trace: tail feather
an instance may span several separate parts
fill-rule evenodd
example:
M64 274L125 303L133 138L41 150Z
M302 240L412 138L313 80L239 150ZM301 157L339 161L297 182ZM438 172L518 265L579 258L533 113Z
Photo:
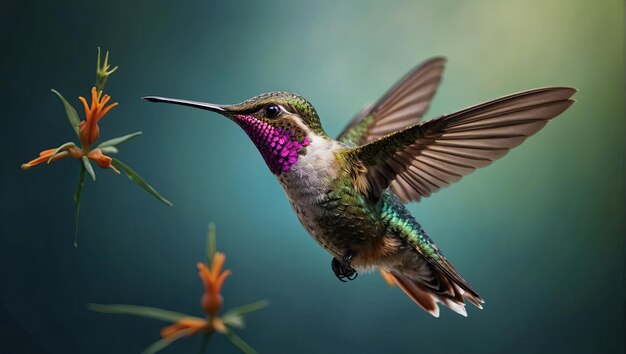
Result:
M483 301L482 298L477 298L470 294L469 294L462 290L464 289L459 288L460 291L462 296L464 296L469 301L476 307L479 309L483 309L481 303L484 303L484 299Z
M391 271L389 274L398 286L418 305L423 309L431 314L435 317L439 317L439 308L436 303L436 298L430 293L420 284L407 277L401 275Z
M465 291L457 284L453 281L449 280L444 274L438 272L439 288L435 289L409 277L394 271L388 272L394 281L415 303L435 317L439 317L439 308L437 303L441 303L460 315L467 317L465 298L479 309L483 309L480 303L482 299L477 298L471 294Z

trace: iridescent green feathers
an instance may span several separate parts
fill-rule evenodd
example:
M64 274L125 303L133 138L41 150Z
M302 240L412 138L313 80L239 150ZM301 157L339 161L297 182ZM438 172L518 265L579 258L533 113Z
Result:
M326 133L323 131L318 114L312 104L302 97L296 94L288 92L279 92L266 93L253 97L241 103L222 107L229 111L240 113L254 113L259 111L269 104L278 104L290 112L299 116L307 127L316 134L326 137Z
M421 269L419 278L405 274L400 270L391 270L390 274L395 281L409 297L425 310L437 318L439 313L437 302L442 303L463 316L467 316L464 298L466 298L478 308L482 308L483 299L461 276L444 256L432 240L415 219L393 194L388 192L381 195L382 203L381 218L387 226L387 232L405 239L408 244L421 255L431 267ZM415 256L409 254L408 259Z
M394 206L389 189L403 202L417 201L458 180L480 167L484 167L502 156L546 125L548 121L566 110L574 101L570 98L577 90L565 87L552 87L536 89L515 94L474 106L458 112L420 123L439 84L444 65L444 59L434 58L415 68L375 104L362 110L337 138L349 148L339 153L340 160L347 161L352 168L351 175L354 187L372 201L389 207L384 210L382 216L387 221L389 231L405 239L431 265L427 274L416 279L393 269L390 276L417 304L435 316L439 314L438 301L460 314L466 316L464 297L481 309L482 299L457 272L406 209Z

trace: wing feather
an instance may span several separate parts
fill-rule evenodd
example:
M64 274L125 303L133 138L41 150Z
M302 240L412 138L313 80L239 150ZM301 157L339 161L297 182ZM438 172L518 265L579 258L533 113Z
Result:
M381 137L412 125L418 123L427 110L441 80L441 75L445 65L445 58L432 58L413 69L373 105L366 107L355 116L337 139L345 144L356 146L368 143Z
M375 200L389 187L404 201L419 200L458 180L478 168L486 166L495 160L503 156L546 125L548 121L562 113L574 102L570 97L577 91L573 88L561 87L547 87L518 93L491 101L448 115L402 129L365 145L348 150L348 154L362 162L369 187L367 194Z

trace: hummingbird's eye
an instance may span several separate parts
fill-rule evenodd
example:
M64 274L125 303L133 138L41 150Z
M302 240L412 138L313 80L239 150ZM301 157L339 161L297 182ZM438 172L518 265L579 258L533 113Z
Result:
M274 118L278 116L281 112L281 108L278 105L274 104L270 104L265 107L265 116L269 118Z

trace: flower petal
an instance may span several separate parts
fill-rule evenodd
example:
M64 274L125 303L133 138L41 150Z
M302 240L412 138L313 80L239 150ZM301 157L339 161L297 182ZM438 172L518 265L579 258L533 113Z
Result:
M211 275L209 270L207 266L204 263L198 262L197 267L199 271L199 276L201 280L202 281L206 291L208 292Z
M79 96L79 100L82 102L85 114L86 120L87 121L88 121L92 118L90 118L90 113L91 111L87 102L85 98L81 96Z
M67 150L72 147L76 147L75 143L71 142L67 142L58 147L50 156L47 162L48 164L52 162L54 157L59 154L59 153L64 151Z
M96 119L96 122L100 120L109 110L119 105L119 103L115 102L117 103L112 103L112 104L106 107L104 107L104 109L98 113L98 115Z
M100 100L98 103L100 107L102 107L109 101L111 97L107 94L105 94Z
M90 111L94 111L96 109L99 99L99 95L97 92L96 87L92 87L91 94L91 104Z
M214 286L214 291L218 294L220 294L221 290L221 288L225 279L230 275L231 275L231 271L229 270L225 270L227 271L222 272L216 280L215 279Z
M87 156L90 159L94 161L102 168L109 168L111 164L112 159L108 156L104 155L100 149L94 149L89 152Z
M102 150L97 148L89 152L87 155L88 158L94 161L102 168L110 168L115 172L120 175L120 171L114 167L111 163L112 162L112 158L102 153Z
M32 167L39 164L46 162L50 162L58 160L69 156L69 152L65 151L58 153L54 156L58 148L53 149L48 149L43 151L39 153L39 157L21 165L21 169L27 170Z
M181 331L185 331L186 335L190 336L195 334L208 327L209 325L208 320L191 317L185 317L170 325L163 328L160 333L162 337L167 338L172 336Z
M216 252L213 257L213 260L211 268L211 274L214 281L217 279L220 273L222 268L225 261L225 255L221 252Z

